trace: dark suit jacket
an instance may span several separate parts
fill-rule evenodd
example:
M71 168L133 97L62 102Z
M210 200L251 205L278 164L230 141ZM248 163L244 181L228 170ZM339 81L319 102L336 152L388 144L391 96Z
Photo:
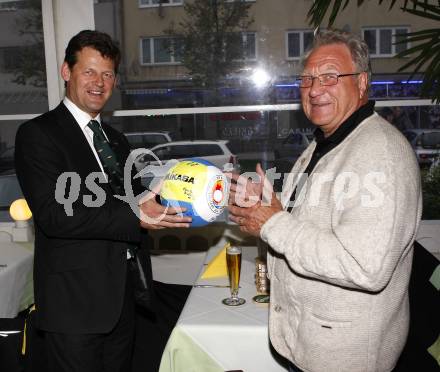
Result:
M83 133L68 109L61 103L57 108L21 125L17 133L15 150L17 175L25 197L33 213L35 230L34 287L38 327L47 331L70 333L104 333L110 331L116 323L121 312L126 278L126 250L128 244L141 244L146 241L138 220L128 204L113 197L109 185L105 183L99 185L105 190L106 200L102 207L85 207L83 201L83 195L93 195L92 201L97 198L85 185L86 177L92 172L101 172L100 167ZM64 205L57 202L55 194L57 179L64 172L75 172L80 176L81 182L78 198L73 204L73 216L67 216ZM123 165L129 153L129 148L124 136L110 127L103 127ZM148 261L149 276L151 280L151 267ZM64 198L69 195L67 186ZM63 200L63 192L57 198Z

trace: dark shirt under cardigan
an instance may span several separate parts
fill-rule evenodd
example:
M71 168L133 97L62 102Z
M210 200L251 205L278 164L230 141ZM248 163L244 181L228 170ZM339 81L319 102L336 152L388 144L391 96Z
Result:
M338 127L334 133L327 137L324 137L324 132L319 128L315 129L314 134L317 144L310 161L304 172L307 176L309 176L320 159L329 152L343 142L346 137L365 119L373 114L374 111L375 101L371 100L357 110ZM293 192L290 199L290 207L286 210L289 212L292 210L296 196L299 195L300 188L298 187Z

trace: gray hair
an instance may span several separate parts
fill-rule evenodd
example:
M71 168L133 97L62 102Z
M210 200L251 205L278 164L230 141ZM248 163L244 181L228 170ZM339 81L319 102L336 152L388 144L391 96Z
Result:
M300 65L303 70L311 53L317 48L321 46L333 44L343 44L347 46L351 54L352 59L358 72L367 72L368 78L368 86L370 85L371 77L371 68L368 45L356 34L337 29L326 29L318 32L315 36L311 46L304 54L301 60L301 64Z

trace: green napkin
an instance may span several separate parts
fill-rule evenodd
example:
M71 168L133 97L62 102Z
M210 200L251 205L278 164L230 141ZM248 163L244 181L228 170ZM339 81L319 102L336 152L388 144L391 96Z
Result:
M219 366L217 362L212 359L194 340L178 327L176 327L171 334L163 354L160 366L159 372L224 372L224 369Z
M439 365L440 367L440 334L435 343L428 348L428 352L432 355Z
M439 264L434 271L429 280L434 287L438 290L440 290L440 264Z

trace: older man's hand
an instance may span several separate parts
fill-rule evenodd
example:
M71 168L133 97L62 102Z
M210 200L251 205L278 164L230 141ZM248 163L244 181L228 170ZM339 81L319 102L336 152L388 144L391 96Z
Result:
M278 212L283 210L280 202L273 192L270 204L260 202L261 201L250 207L241 207L229 204L230 219L240 226L240 230L255 236L260 236L260 232L263 225L268 219Z
M265 173L261 167L259 162L256 167L256 173L252 173L248 172L242 175L234 173L224 173L230 180L231 184L230 186L229 203L243 207L249 207L258 203L262 198L266 180ZM270 183L266 189L270 193L272 190Z
M228 175L231 180L231 184L229 204L230 219L239 225L241 230L255 236L259 236L261 228L268 219L276 213L283 210L282 206L273 190L273 186L268 180L260 164L257 164L256 170L257 178L251 179L237 174Z

